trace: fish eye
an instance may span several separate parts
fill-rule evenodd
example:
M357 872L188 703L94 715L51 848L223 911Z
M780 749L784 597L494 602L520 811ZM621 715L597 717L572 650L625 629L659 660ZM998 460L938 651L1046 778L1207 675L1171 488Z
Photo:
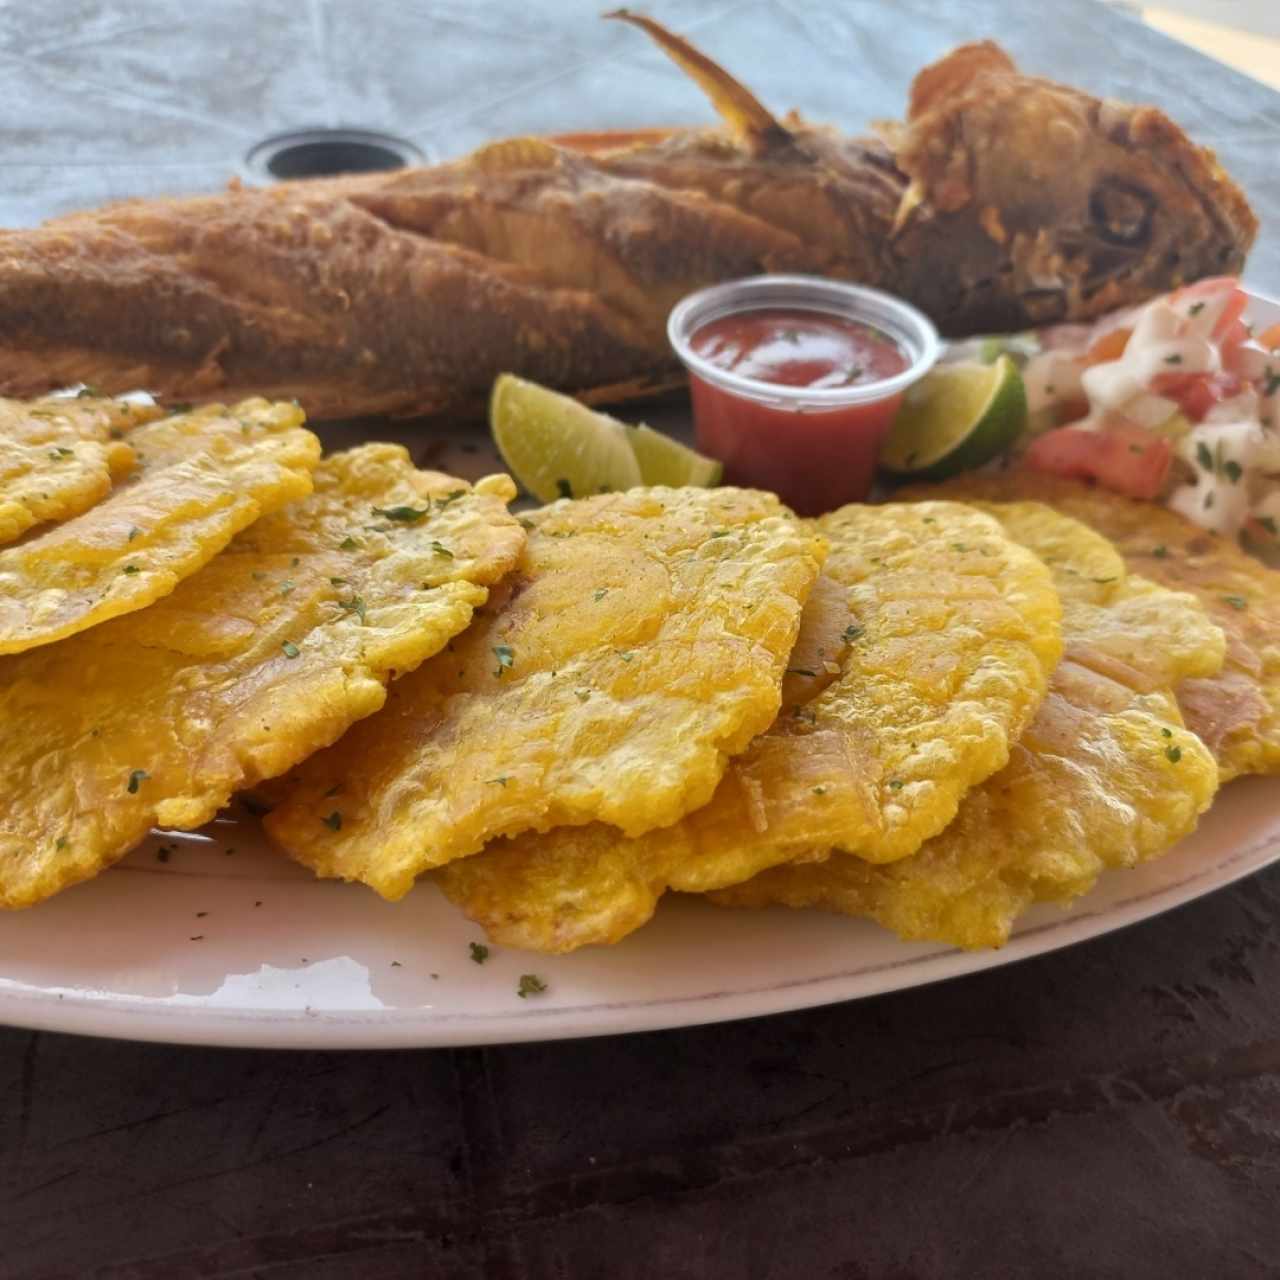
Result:
M1109 243L1129 247L1145 244L1150 238L1155 201L1149 192L1110 178L1102 182L1091 193L1089 205L1090 218L1098 234Z

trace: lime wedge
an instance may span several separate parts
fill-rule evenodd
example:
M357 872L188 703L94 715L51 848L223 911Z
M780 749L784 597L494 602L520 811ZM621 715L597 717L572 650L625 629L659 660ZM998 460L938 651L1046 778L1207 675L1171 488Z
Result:
M723 470L722 462L704 456L674 439L645 425L627 429L627 437L639 465L642 483L648 485L662 485L674 487L712 487L719 483Z
M510 374L502 374L495 382L490 405L490 422L493 438L506 464L520 484L540 501L549 502L561 497L577 497L632 488L642 483L640 468L627 437L627 427L609 416L591 411L576 400Z
M991 365L964 362L938 366L907 391L879 455L882 468L894 476L936 481L984 464L1009 447L1027 424L1027 401L1022 379L1009 355L1002 355Z

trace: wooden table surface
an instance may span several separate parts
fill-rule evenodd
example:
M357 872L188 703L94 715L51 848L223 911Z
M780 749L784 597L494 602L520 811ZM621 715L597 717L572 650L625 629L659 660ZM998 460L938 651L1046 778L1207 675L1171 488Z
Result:
M1094 1277L1267 1277L1280 1269L1280 867L1155 921L1056 955L938 987L755 1022L597 1041L455 1051L321 1054L170 1048L0 1030L0 1278L102 1280L586 1277ZM5 67L0 223L13 225L124 194L217 188L266 133L320 123L391 129L439 157L518 131L707 120L706 104L634 33L594 21L595 4L361 4L346 0L237 0L205 6L75 1L0 8L0 57ZM1256 287L1280 294L1279 95L1087 0L1060 0L1052 9L984 0L671 2L650 7L740 73L767 102L853 127L900 112L911 71L958 40L994 33L1030 68L1124 98L1158 102L1218 153L1249 191L1265 227L1248 275Z

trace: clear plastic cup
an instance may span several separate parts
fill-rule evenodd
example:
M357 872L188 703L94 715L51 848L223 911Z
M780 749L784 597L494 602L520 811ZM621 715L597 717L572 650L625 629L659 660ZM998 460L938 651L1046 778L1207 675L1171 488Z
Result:
M895 297L867 287L803 275L765 275L717 285L688 296L673 309L667 325L670 344L689 371L698 449L724 462L727 482L772 490L799 513L814 514L866 498L872 486L880 446L906 389L921 378L936 362L942 346L932 323L918 310ZM907 363L902 371L881 379L834 387L792 386L745 377L708 361L692 347L695 335L712 323L739 313L774 309L813 312L866 326L892 341Z

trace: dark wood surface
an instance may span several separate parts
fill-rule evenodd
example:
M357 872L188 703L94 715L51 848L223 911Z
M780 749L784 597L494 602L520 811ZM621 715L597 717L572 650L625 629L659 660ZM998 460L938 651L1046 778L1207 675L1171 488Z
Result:
M877 1277L1253 1277L1280 1271L1280 867L1154 922L1036 961L925 990L750 1023L598 1041L440 1052L295 1054L147 1046L0 1030L0 1278L130 1280L443 1277ZM393 129L438 156L519 131L706 119L706 106L636 35L593 20L594 4L391 5L343 3L114 4L0 7L0 58L5 66L0 222L17 224L112 196L217 187L263 134L321 122ZM1043 6L966 2L695 4L690 0L652 7L742 74L767 101L853 126L900 111L910 72L957 40L995 33L1030 67L1118 96L1159 102L1218 152L1251 193L1265 224L1249 278L1280 293L1280 171L1275 164L1280 97L1086 0Z

